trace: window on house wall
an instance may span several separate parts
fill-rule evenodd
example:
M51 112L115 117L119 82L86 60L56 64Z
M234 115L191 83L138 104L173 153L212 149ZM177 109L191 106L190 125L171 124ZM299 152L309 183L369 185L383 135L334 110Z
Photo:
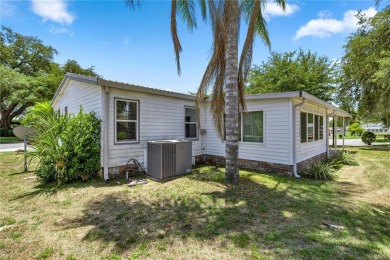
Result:
M319 115L314 115L314 140L319 140Z
M186 107L185 110L185 138L197 138L197 123L197 112L196 108L192 108Z
M324 133L323 120L323 116L319 116L319 124L318 122L319 128L319 139L322 140L323 140Z
M68 114L68 108L69 107L65 106L64 111L65 114Z
M308 113L307 120L307 141L309 142L313 142L314 138L314 115L312 113Z
M138 111L138 101L128 100L124 100L117 99L115 102L115 109L116 113L115 122L115 141L118 143L137 142L139 134L138 131L139 120Z
M318 140L323 140L323 116L317 115L311 113L301 112L300 124L301 132L301 143L317 141Z
M243 136L242 141L245 142L256 142L263 143L263 111L255 111L251 112L243 112L242 129L243 133L242 138Z
M301 143L303 143L307 142L307 113L303 112L301 112L300 122L301 134Z

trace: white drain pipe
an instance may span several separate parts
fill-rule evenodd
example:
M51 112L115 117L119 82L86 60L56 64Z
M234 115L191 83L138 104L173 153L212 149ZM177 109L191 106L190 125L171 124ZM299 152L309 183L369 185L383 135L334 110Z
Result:
M297 108L302 106L306 103L306 99L304 98L303 97L303 101L293 106L292 115L292 120L293 138L293 142L292 140L293 146L293 175L295 178L299 178L302 177L298 174L297 169L297 158L296 137L297 130L296 127L296 110ZM300 91L300 97L302 97L302 91Z

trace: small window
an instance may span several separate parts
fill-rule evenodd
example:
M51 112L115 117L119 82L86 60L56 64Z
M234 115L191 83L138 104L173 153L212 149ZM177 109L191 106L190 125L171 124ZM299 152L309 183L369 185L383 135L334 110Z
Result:
M315 121L314 128L315 126L314 138L315 140L319 140L319 115L315 115L314 117L315 117L314 123Z
M64 111L65 114L68 114L68 108L69 107L65 106Z
M243 115L243 142L254 142L263 143L263 111L255 111L253 112L244 112Z
M301 143L303 143L307 142L307 113L303 112L301 112L300 124L301 132Z
M196 108L190 108L186 107L185 110L185 138L192 138L196 139L197 137L197 116L197 112Z
M122 100L116 100L115 105L116 116L115 121L116 121L115 128L116 126L115 136L115 140L117 143L138 142L138 126L139 122L138 115L138 101Z
M319 116L319 124L318 122L319 128L319 139L322 140L323 140L323 134L324 136L323 129L323 116Z
M309 113L308 114L307 131L307 141L309 142L313 142L314 138L314 118L313 114Z

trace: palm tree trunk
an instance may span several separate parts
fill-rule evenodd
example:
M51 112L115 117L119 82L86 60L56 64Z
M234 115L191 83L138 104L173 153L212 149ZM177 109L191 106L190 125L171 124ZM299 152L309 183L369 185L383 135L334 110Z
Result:
M226 153L225 151L226 162L225 169L226 167L225 180L228 183L238 183L239 179L238 154L238 78L238 36L239 14L238 0L228 0L226 3L226 8L227 16L226 20L227 36L226 59L226 94L225 107L226 119L225 123L226 131Z

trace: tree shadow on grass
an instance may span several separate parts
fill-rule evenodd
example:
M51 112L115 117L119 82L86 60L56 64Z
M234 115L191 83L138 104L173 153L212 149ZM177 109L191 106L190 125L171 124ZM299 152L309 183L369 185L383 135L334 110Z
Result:
M13 198L12 200L28 199L29 198L42 195L49 196L54 196L60 192L65 191L71 189L77 189L89 187L100 188L114 187L119 185L115 181L105 182L101 180L97 179L91 179L86 181L69 183L58 185L60 184L54 183L39 183L33 187L33 190L19 195Z
M330 192L322 182L302 181L287 177L272 176L263 184L258 174L244 174L237 186L224 185L222 170L215 168L209 171L190 175L185 177L186 188L179 186L179 182L163 184L157 187L158 191L142 187L137 191L129 193L124 192L106 195L88 202L81 216L64 219L61 224L65 230L82 227L92 227L82 239L88 241L97 241L113 244L116 252L125 254L141 246L147 250L154 250L153 246L163 242L168 244L178 239L185 242L197 241L206 247L219 248L222 252L224 244L229 244L241 250L257 250L259 254L266 252L274 257L311 258L361 258L384 257L382 250L389 242L390 232L388 228L390 223L387 217L390 212L390 207L378 206L376 212L369 206L354 208L340 204L339 194ZM344 230L329 229L321 224L325 222L345 226Z

